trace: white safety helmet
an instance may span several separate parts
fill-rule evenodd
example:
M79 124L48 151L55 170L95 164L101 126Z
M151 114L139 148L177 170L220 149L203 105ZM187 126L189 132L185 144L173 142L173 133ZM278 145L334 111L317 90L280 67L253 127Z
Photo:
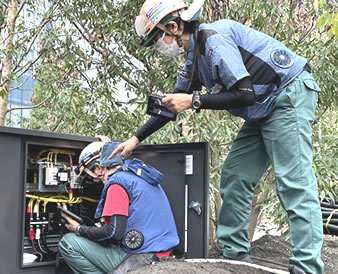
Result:
M94 168L96 163L100 163L101 150L105 142L100 141L96 141L86 146L82 151L79 157L79 162L77 168L75 169L75 173L79 176L78 179L78 183L82 184L83 181L88 179L88 175L91 177L92 181L97 182L101 180L94 174Z
M145 47L152 45L154 38L160 30L171 34L170 30L166 26L169 22L174 20L178 17L187 22L192 21L197 21L205 0L196 0L189 6L181 0L164 1L162 0L146 0L142 7L140 11L140 15L136 17L135 24L135 29L138 36L142 40L141 45Z

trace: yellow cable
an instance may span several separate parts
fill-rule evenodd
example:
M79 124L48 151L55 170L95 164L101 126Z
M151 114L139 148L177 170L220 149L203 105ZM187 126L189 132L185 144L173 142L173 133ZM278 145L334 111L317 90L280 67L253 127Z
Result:
M46 199L43 204L43 211L45 214L46 211L46 207L48 202Z
M69 157L70 161L70 163L73 163L72 159L72 155L68 153L67 153Z
M43 201L53 202L58 203L70 203L68 204L78 203L82 202L82 199L74 200L70 201L66 199L49 198L46 198L33 195L27 194L26 193L26 197L35 199L39 199Z
M33 183L36 184L37 184L37 179L38 175L37 177L37 171L34 171Z
M100 201L87 197L74 197L70 199L67 199L67 197L63 195L57 195L51 196L50 195L52 194L45 194L44 197L28 194L26 194L26 197L31 199L30 200L27 206L30 206L32 212L34 212L33 205L34 200L37 200L35 206L38 206L41 201L43 201L44 212L46 212L46 207L48 202L52 202L57 203L58 207L61 204L65 205L67 204L72 205L70 204L82 203L84 199L85 200L95 203L97 203ZM51 197L45 197L49 196Z
M37 160L41 159L39 157L44 153L48 151L47 149L40 151L36 157L36 161Z
M328 226L334 213L338 211L338 209L334 209L336 210L333 210L329 216L325 225L326 228L328 228Z
M40 212L39 205L41 200L39 199L37 199L35 205L34 212L38 214L36 215L39 215L39 210Z
M91 198L85 197L80 197L83 199L94 203L98 203L99 201L100 200L96 200Z
M29 207L32 214L33 210L32 206L33 202L35 199L36 198L31 198L29 202L28 203L28 207Z
M68 199L66 195L63 195L57 194L55 195L56 194L52 195L46 198L59 198Z
M50 162L50 156L51 152L49 151L47 154L46 159L47 157L47 162Z

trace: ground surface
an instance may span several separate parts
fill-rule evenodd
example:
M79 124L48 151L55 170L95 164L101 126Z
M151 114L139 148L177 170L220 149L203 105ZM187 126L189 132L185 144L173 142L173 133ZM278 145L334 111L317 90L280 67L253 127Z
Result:
M155 264L143 267L127 273L138 274L204 274L209 273L218 274L267 274L272 272L266 270L256 269L246 265L235 265L222 262L216 262L212 263L208 262L196 263L186 262L182 260L168 259ZM275 269L287 271L288 258L292 255L291 251L290 244L277 236L266 235L252 243L250 254L254 263L260 265ZM322 258L325 264L325 274L338 274L338 237L335 236L325 235L324 246L322 252ZM214 247L209 250L209 258L217 259L221 258L221 249Z

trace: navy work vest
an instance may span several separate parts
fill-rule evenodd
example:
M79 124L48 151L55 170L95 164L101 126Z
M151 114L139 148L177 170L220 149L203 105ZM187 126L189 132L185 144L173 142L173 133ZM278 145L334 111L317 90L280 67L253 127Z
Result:
M163 175L159 171L152 167L144 164L141 160L135 158L132 160L126 160L122 167L118 169L109 177L108 181L105 185L95 214L95 218L100 218L102 213L107 190L113 184L119 184L125 189L129 197L129 209L126 230L123 238L122 245L126 252L131 253L138 253L157 252L170 250L179 244L179 240L174 219L169 202L164 191L160 185ZM125 242L125 238L128 231L135 229L143 234L144 240L143 244L140 248L134 249L129 249Z

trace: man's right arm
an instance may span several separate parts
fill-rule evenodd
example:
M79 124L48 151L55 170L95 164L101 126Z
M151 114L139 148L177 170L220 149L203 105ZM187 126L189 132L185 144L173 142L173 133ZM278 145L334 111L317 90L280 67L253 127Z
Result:
M151 118L141 127L140 127L134 135L135 136L138 138L139 142L141 142L152 134L156 131L163 127L165 125L170 121L170 119L162 117L151 116Z
M86 226L80 225L77 232L78 235L85 237L91 240L96 241L104 245L113 244L119 244L122 240L124 234L127 221L127 216L119 215L110 216L110 220L109 224L105 224L101 227L91 226Z
M138 129L134 135L138 138L139 142L141 142L145 139L164 126L169 122L170 122L170 119L163 117L151 116L149 120L142 126ZM176 87L173 92L173 94L178 93L190 93L185 91L184 91Z
M127 158L137 146L137 145L156 131L158 130L167 124L170 120L170 119L163 117L151 116L149 120L142 126L137 130L133 136L126 141L121 144L113 151L109 157L109 159L112 159L118 152L122 158ZM189 93L184 91L177 88L172 92L175 93Z

